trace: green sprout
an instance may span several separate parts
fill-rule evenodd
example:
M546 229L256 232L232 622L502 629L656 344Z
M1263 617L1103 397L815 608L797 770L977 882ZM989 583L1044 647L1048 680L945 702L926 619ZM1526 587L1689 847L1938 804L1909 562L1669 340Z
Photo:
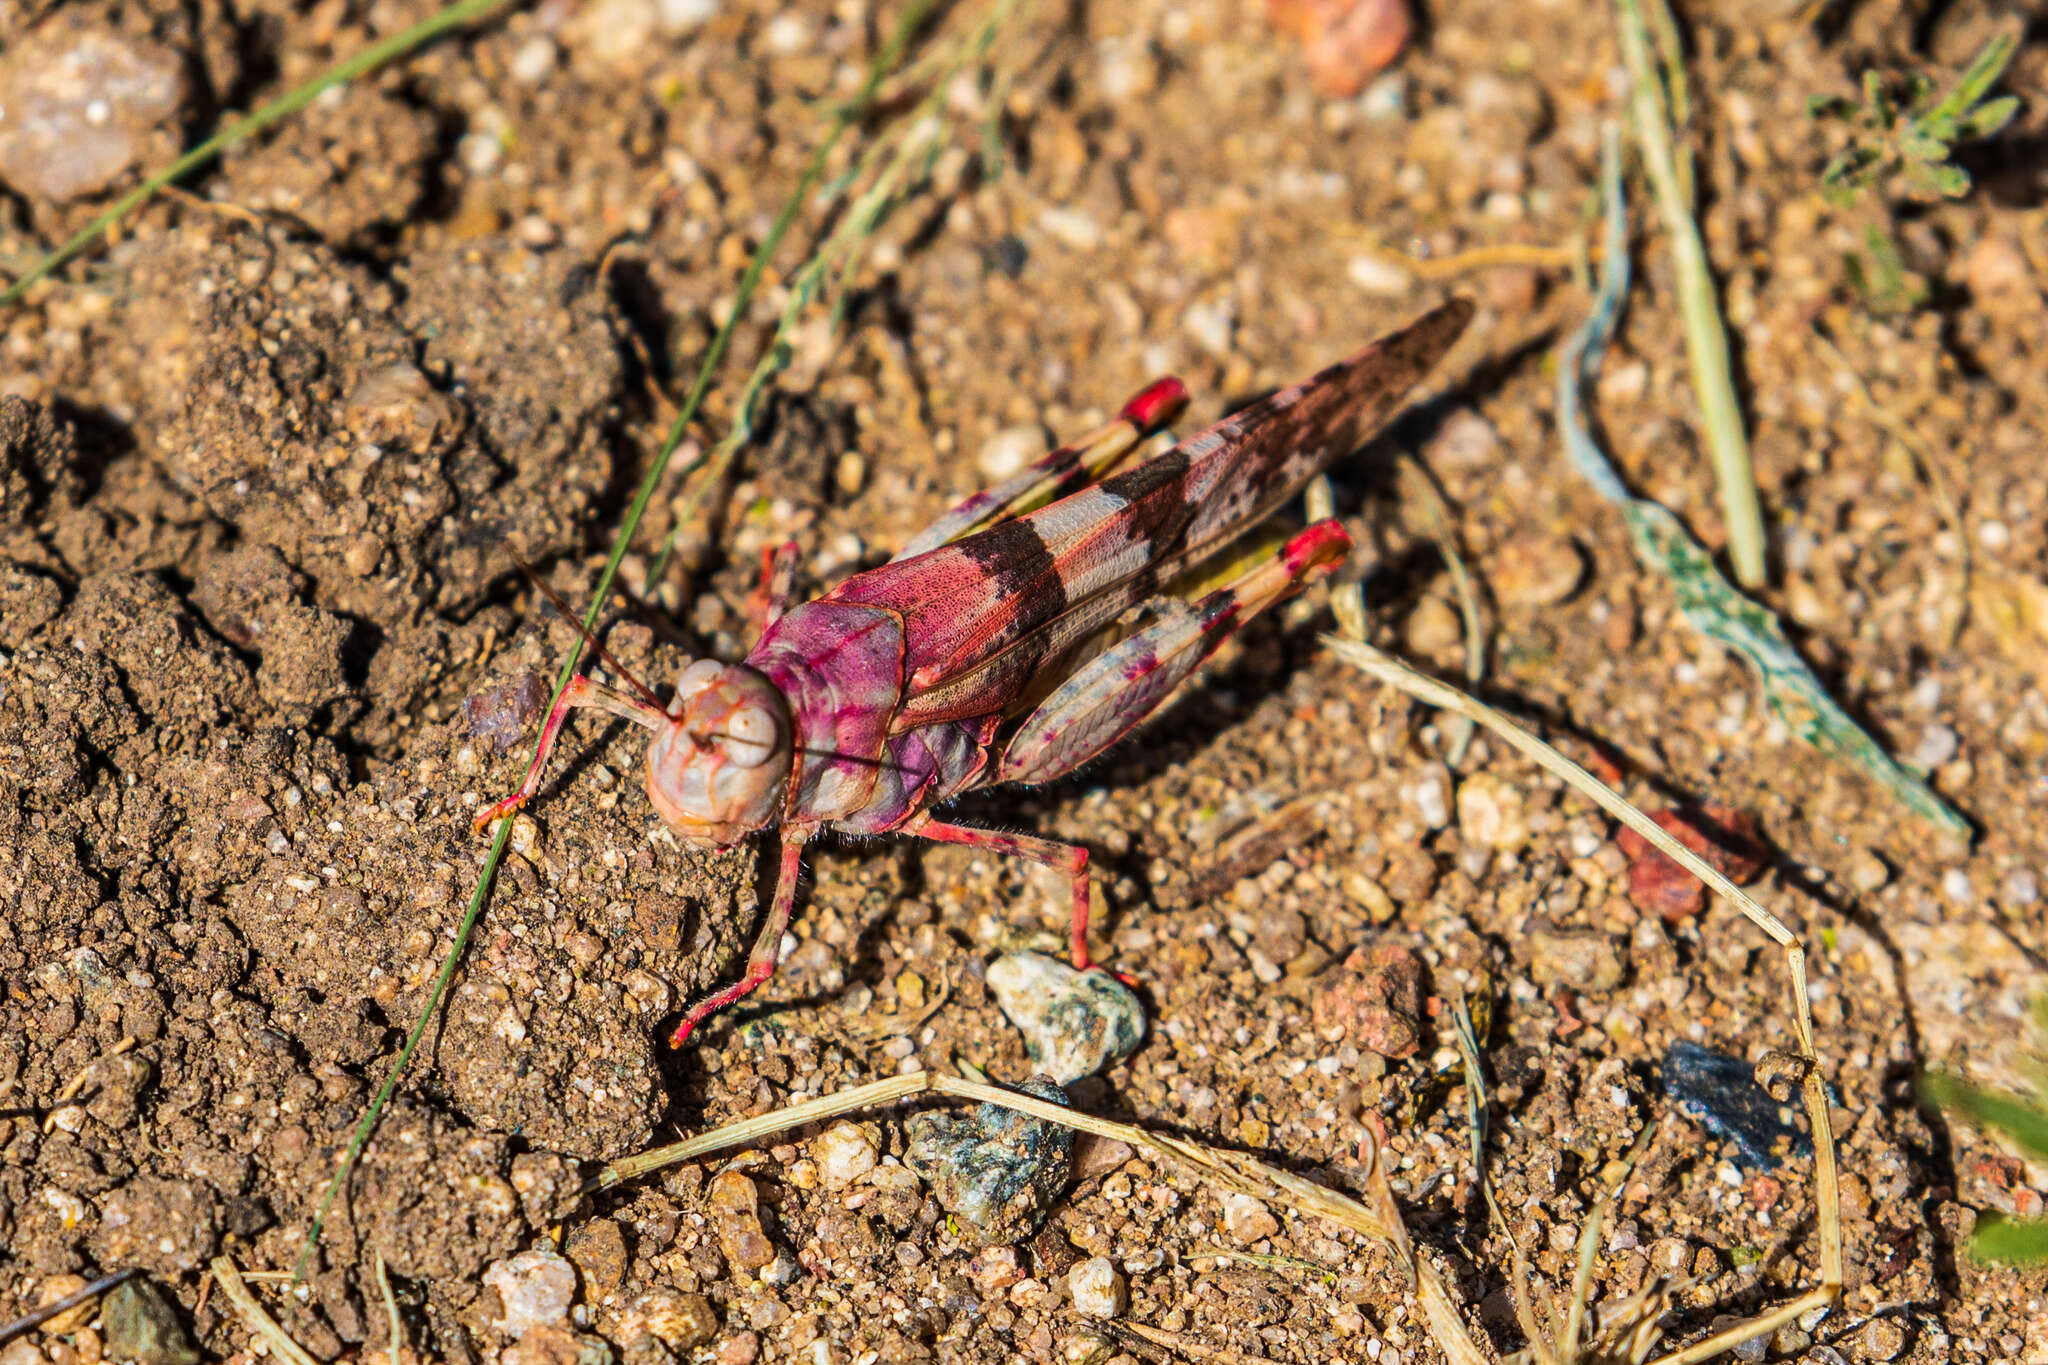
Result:
M1986 44L1950 91L1935 99L1933 83L1924 73L1912 72L1899 99L1879 71L1864 72L1862 102L1841 96L1815 95L1808 100L1809 116L1846 123L1854 130L1849 146L1826 165L1820 183L1843 202L1850 202L1875 186L1894 186L1906 198L1925 203L1964 197L1972 186L1968 173L1952 161L1956 145L1990 137L2005 127L2018 111L2019 99L2011 94L1987 100L2017 49L2017 36L2006 32Z

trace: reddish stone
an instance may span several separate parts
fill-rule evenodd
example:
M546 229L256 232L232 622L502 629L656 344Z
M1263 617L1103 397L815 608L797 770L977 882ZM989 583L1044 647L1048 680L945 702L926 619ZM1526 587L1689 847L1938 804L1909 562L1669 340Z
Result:
M1709 804L1697 810L1668 809L1652 813L1652 819L1687 848L1738 885L1754 881L1763 867L1754 818L1745 813L1723 805ZM1705 904L1705 886L1633 829L1624 826L1616 842L1630 862L1628 894L1633 904L1674 923L1698 913Z
M1411 35L1414 23L1408 0L1266 0L1268 23L1300 41L1311 81L1319 93L1332 98L1351 98L1399 56Z
M1359 1047L1396 1059L1414 1055L1421 1045L1422 970L1420 961L1408 948L1396 943L1382 942L1352 951L1338 970L1319 980L1312 1004L1313 1020L1320 1033L1344 1037Z

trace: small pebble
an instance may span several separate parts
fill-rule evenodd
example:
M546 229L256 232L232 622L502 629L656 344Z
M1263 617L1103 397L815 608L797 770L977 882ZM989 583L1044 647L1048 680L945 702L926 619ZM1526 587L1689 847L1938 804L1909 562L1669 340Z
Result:
M775 1257L775 1249L766 1232L759 1211L759 1193L754 1181L741 1171L727 1169L714 1177L706 1189L705 1202L711 1208L721 1250L729 1264L742 1271L755 1271L771 1263Z
M2030 906L2036 904L2040 900L2039 882L2034 872L2026 869L2017 869L2007 875L2001 886L2002 897L2012 907Z
M982 1297L993 1299L1025 1278L1021 1257L1014 1246L988 1246L978 1252L970 1262L966 1274Z
M2025 257L2013 243L2002 235L1992 234L1982 238L1972 246L1966 257L1965 276L1970 293L1979 300L2023 291L2029 283L2030 275Z
M1865 849L1856 856L1851 865L1848 873L1851 886L1860 893L1866 895L1876 892L1885 886L1891 877L1890 869L1884 860L1873 851Z
M1221 1198L1226 1233L1237 1246L1245 1247L1279 1234L1279 1222L1263 1202L1249 1195L1236 1192L1226 1192Z
M656 10L661 28L670 35L680 35L697 29L716 17L721 7L721 0L657 0Z
M465 171L473 177L482 178L492 175L503 162L504 149L501 139L493 133L478 131L465 134L456 143L456 158Z
M1363 253L1351 258L1346 267L1346 274L1352 283L1368 294L1380 297L1399 298L1409 294L1413 282L1410 274L1397 263L1375 254Z
M1746 813L1724 805L1710 803L1696 810L1663 809L1650 814L1655 823L1691 852L1737 884L1748 884L1761 874L1762 864L1755 820ZM1635 906L1675 923L1699 912L1705 904L1705 884L1633 829L1624 827L1615 840L1619 850L1630 860L1628 894Z
M1416 955L1400 943L1384 941L1354 950L1339 968L1316 979L1311 1010L1318 1033L1331 1041L1342 1039L1387 1058L1403 1058L1418 1052L1421 1041L1422 967Z
M643 1334L650 1335L671 1350L685 1352L712 1340L720 1329L716 1309L703 1294L657 1289L642 1295L630 1304L622 1318L621 1342L629 1342Z
M1519 788L1489 773L1479 772L1464 780L1457 793L1460 833L1465 840L1481 847L1498 851L1515 851L1525 846L1532 835L1526 816L1526 799Z
M108 1293L100 1308L105 1355L111 1359L134 1361L144 1365L197 1365L203 1358L184 1323L178 1309L166 1293L148 1278L138 1277L123 1282Z
M66 1336L83 1326L100 1310L98 1300L88 1300L69 1309L46 1321L40 1330L49 1337ZM84 1288L88 1282L84 1277L73 1274L59 1274L45 1277L37 1288L35 1304L39 1308L58 1301Z
M0 177L19 193L63 202L86 197L110 188L143 156L146 134L171 122L187 98L184 65L176 52L112 33L74 32L53 23L42 34L19 24L0 63Z
M812 1145L812 1157L818 1164L821 1180L828 1190L843 1190L867 1175L878 1163L877 1149L873 1140L863 1128L851 1122L841 1121L819 1136Z
M509 65L509 71L515 80L525 84L536 84L545 79L555 68L560 51L550 36L536 34L526 39L515 51Z
M1092 216L1080 209L1060 206L1050 206L1041 211L1038 221L1040 227L1057 242L1077 252L1090 252L1100 245L1102 233L1100 227Z
M1530 973L1538 985L1548 988L1562 987L1581 992L1601 994L1611 991L1620 984L1623 976L1623 963L1614 939L1609 935L1593 931L1536 930L1527 935L1531 954Z
M1034 1234L1069 1181L1073 1130L993 1104L982 1104L965 1117L938 1111L922 1111L908 1120L905 1165L930 1184L940 1205L985 1246L1013 1244ZM1065 1105L1065 1093L1047 1080L1038 1077L1017 1087L1021 1092Z
M1145 1038L1146 1022L1142 1005L1131 991L1106 970L1077 971L1068 964L1038 953L1015 953L999 958L987 968L986 981L999 1007L1024 1036L1028 1052L1036 1069L1061 1084L1070 1083L1129 1057Z
M760 1355L760 1339L757 1333L750 1331L741 1331L720 1342L716 1348L715 1357L719 1365L754 1365Z
M1397 59L1413 32L1414 19L1407 0L1265 0L1268 23L1299 41L1311 83L1318 93L1333 99L1350 99Z
M1954 730L1947 725L1935 724L1925 727L1910 756L1910 761L1924 771L1931 771L1941 767L1954 758L1959 748L1959 739Z
M1877 1317L1868 1322L1854 1340L1853 1348L1858 1359L1867 1361L1886 1362L1896 1359L1906 1347L1906 1335L1904 1329L1892 1317Z
M1472 408L1460 407L1447 414L1424 448L1424 454L1432 466L1450 473L1469 473L1491 468L1503 457L1503 444L1493 424Z
M1569 537L1528 534L1511 539L1494 552L1488 570L1488 581L1497 600L1506 608L1529 608L1562 603L1576 591L1586 571L1583 556Z
M1408 790L1410 801L1418 815L1429 829L1441 829L1449 824L1451 816L1448 779L1443 770L1439 768L1426 774Z
M1458 648L1463 643L1463 627L1458 612L1449 604L1436 596L1424 596L1407 617L1403 627L1403 640L1410 654L1433 656Z
M1048 445L1042 428L1034 423L1000 429L982 444L976 456L976 470L990 483L1000 482L1017 474L1028 464L1047 453Z
M1183 327L1201 348L1217 359L1229 359L1233 351L1233 338L1236 326L1235 308L1226 300L1196 302L1188 305L1183 312Z
M485 1285L497 1291L503 1306L495 1325L503 1334L516 1339L535 1327L565 1325L577 1289L576 1270L568 1260L551 1249L537 1247L490 1265L482 1275Z
M1128 1290L1123 1276L1108 1258L1098 1256L1079 1262L1068 1273L1068 1286L1075 1311L1085 1315L1102 1319L1114 1318L1123 1312L1128 1303Z

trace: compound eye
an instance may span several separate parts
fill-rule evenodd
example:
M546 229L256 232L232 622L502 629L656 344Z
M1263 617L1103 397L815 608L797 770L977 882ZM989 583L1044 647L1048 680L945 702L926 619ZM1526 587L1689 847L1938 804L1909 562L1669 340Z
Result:
M683 669L678 678L675 694L675 702L682 702L696 695L712 684L723 671L724 665L713 658L692 662Z
M750 706L738 709L729 717L724 728L727 754L731 761L743 767L758 767L773 756L779 736L774 718L763 708Z

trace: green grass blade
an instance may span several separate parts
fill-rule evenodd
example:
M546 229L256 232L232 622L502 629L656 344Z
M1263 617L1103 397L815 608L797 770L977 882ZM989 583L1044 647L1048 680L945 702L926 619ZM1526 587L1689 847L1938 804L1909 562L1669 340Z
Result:
M1619 148L1611 129L1603 155L1602 188L1607 217L1605 250L1593 309L1582 329L1566 343L1558 372L1557 412L1566 453L1576 470L1623 512L1638 559L1670 581L1680 609L1693 628L1746 657L1758 673L1767 703L1799 738L1829 756L1863 769L1915 812L1952 836L1968 839L1971 826L1918 777L1899 765L1829 697L1828 693L1787 640L1775 617L1725 581L1709 556L1665 507L1630 493L1587 430L1580 411L1580 390L1596 377L1601 357L1617 323L1630 280Z
M33 285L88 248L92 242L153 196L233 146L295 114L332 87L344 84L420 47L443 33L484 16L507 0L460 0L430 17L367 48L234 123L216 130L210 137L129 191L72 237L35 264L0 295L0 309L12 305Z
M1692 213L1656 66L1653 59L1641 0L1617 0L1621 48L1631 76L1633 123L1643 162L1666 227L1695 393L1701 412L1702 434L1716 477L1729 543L1729 556L1741 585L1753 590L1767 583L1764 527L1740 406L1734 390L1729 345L1706 248Z
M595 628L602 606L644 513L710 387L717 370L771 260L822 173L840 138L866 110L883 79L896 66L936 0L911 0L884 48L872 60L858 95L840 108L742 277L727 317L704 355L691 390L639 486L618 531L583 618L586 632ZM325 1221L435 1014L486 902L509 839L512 821L501 822L458 930L418 1019L368 1111L356 1128L341 1165L324 1192L295 1267L295 1278L301 1278ZM582 658L580 646L565 662L554 687L549 710L568 687Z

